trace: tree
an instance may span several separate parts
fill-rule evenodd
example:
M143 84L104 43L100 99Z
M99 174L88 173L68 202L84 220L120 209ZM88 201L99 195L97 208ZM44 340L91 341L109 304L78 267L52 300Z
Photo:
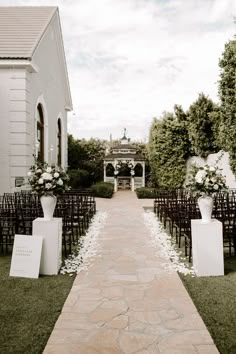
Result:
M154 119L150 130L149 143L149 153L151 172L154 184L156 186L167 188L178 188L182 186L185 179L186 171L186 160L189 154L189 144L187 130L187 117L181 106L174 106L174 113L164 112L160 119Z
M73 177L74 183L77 187L81 182L81 186L88 186L98 181L103 180L103 161L105 154L105 142L98 139L94 139L92 138L88 140L83 139L79 140L78 139L74 139L72 135L68 135L68 158L69 172ZM77 175L77 180L75 179Z
M234 40L229 42L225 44L225 49L219 62L219 65L221 69L220 73L219 88L219 95L221 102L220 121L219 132L219 136L221 147L224 151L229 151L230 159L230 165L235 175L236 173L236 99L235 95L236 83L236 41Z
M217 111L217 107L212 100L202 93L198 95L198 99L190 106L188 113L188 129L189 139L191 143L192 154L197 155L202 157L206 157L210 153L218 151L218 148L215 139L214 127L214 123L213 118L218 117L213 115L213 112Z

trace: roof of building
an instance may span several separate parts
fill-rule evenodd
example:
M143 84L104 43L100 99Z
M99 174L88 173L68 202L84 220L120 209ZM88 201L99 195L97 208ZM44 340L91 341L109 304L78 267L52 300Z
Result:
M0 7L0 59L31 59L39 42L46 30L52 18L57 11L57 7L39 6L38 7L32 6L12 6L8 7Z

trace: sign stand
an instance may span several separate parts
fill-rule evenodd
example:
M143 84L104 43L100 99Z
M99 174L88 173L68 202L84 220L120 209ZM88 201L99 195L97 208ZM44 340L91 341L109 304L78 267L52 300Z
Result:
M43 238L35 235L34 237L27 235L20 235L16 234L14 240L13 250L10 271L10 276L32 278L38 278L39 274L40 261L42 248L42 244Z

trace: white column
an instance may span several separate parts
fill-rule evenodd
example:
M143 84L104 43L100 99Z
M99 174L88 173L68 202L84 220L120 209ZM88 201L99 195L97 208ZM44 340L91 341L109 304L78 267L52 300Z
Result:
M33 221L33 235L42 236L43 238L43 242L41 259L40 268L40 274L49 275L57 274L61 266L62 254L62 218L54 218L49 221L42 218L38 218Z
M104 182L106 182L106 164L104 162Z
M145 187L145 162L142 163L143 170L142 183L142 187Z
M134 191L134 178L132 175L131 180L131 191L135 192Z
M191 220L192 242L192 249L193 267L195 271L197 276L211 276L224 275L224 260L223 245L222 224L219 220L214 219L210 222L205 223L198 219L196 220Z
M114 178L114 192L117 192L118 188L117 182L117 178Z

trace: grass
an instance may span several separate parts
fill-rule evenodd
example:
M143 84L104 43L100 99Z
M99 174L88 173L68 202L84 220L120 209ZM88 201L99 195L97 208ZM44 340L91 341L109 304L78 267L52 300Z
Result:
M181 278L186 288L197 308L209 331L217 347L221 354L236 354L236 257L227 257L225 260L225 276L213 277L193 277L180 275Z
M74 280L74 276L70 277L61 275L55 276L41 276L37 279L32 279L9 277L9 273L11 256L0 256L0 349L0 353L9 354L7 353L21 354L41 354L53 329L55 323L61 311L63 305L72 286Z

